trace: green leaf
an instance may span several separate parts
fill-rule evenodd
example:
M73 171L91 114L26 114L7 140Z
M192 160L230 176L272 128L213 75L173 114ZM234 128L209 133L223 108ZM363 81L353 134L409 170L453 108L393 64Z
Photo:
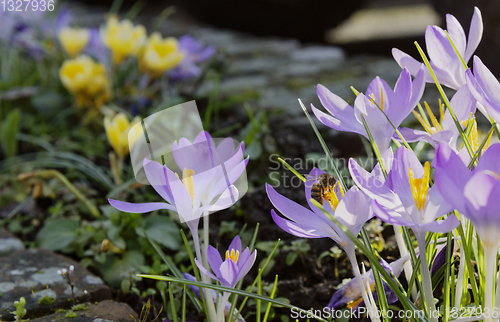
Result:
M298 257L298 253L296 252L289 252L286 258L286 262L287 266L292 266Z
M102 266L101 271L104 280L108 283L114 286L121 286L121 281L126 278L129 278L132 274L137 272L138 267L144 264L144 255L140 251L132 250L132 251L125 252L121 258L117 258L118 255L112 256L108 256L104 265Z
M1 144L7 158L14 157L17 152L17 140L16 136L19 131L20 116L20 112L17 108L8 113L2 125L2 129L0 135Z
M181 243L181 239L178 233L178 228L176 224L167 217L155 215L152 215L145 218L143 226L136 228L136 233L140 236L145 238L144 230L150 239L172 250L178 250Z
M77 220L65 219L58 219L56 220L47 220L44 226L38 233L36 238L39 243L39 246L54 251L62 251L66 249L75 240L76 236L76 232L80 225L80 222Z

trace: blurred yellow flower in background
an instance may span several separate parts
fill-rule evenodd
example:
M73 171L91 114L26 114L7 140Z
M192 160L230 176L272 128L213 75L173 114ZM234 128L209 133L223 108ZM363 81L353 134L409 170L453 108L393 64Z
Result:
M88 56L83 55L73 59L65 60L59 71L61 81L65 88L77 98L79 105L90 107L101 107L111 96L110 86L105 67Z
M150 36L140 57L140 64L142 69L153 77L157 77L166 71L175 67L181 62L184 56L183 52L179 51L177 39L171 37L163 39L159 32L155 32Z
M90 33L88 29L80 28L72 28L66 27L61 29L58 36L61 44L65 51L73 58L80 54L82 50L86 47L89 41L90 37Z
M144 26L140 25L134 26L130 20L125 19L120 22L116 16L111 16L107 21L106 25L100 29L100 36L105 45L111 49L113 62L116 65L120 64L126 57L137 55L146 41L146 30Z
M112 117L108 116L104 117L104 125L107 137L115 152L120 158L124 158L129 152L129 131L132 130L131 135L131 145L133 145L142 134L142 127L133 127L142 120L137 116L130 122L126 115L122 113L119 113Z

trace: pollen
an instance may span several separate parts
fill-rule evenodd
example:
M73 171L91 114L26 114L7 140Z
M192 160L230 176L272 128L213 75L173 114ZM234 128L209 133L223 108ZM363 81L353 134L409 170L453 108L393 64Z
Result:
M410 167L409 174L409 180L412 193L416 205L419 211L423 210L425 206L426 201L429 187L430 173L430 163L426 162L424 166L424 174L422 178L414 178L414 174L412 169Z
M185 168L183 169L182 178L182 182L184 186L188 192L191 198L192 202L194 201L194 184L193 180L194 170L193 170ZM179 179L179 176L176 172L176 175Z
M237 250L231 249L231 251L230 253L228 249L226 252L226 256L225 254L226 261L229 257L234 263L237 263L239 256L239 251Z
M436 117L430 108L426 101L424 102L425 108L430 119L430 122L423 109L419 106L420 110L420 114L413 110L412 112L417 119L427 132L432 135L443 130L441 123L444 117L444 111L442 107L441 102L439 103L440 107L440 122Z
M340 186L338 182L332 187L331 187L324 191L323 196L325 200L329 203L333 211L335 211L340 201L344 196L344 192L342 187ZM340 194L340 199L339 196L339 192Z

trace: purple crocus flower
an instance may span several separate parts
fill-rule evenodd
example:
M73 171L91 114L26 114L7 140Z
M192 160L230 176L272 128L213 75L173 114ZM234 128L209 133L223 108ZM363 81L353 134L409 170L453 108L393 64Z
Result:
M500 227L500 218L498 215L500 212L500 164L500 142L490 146L479 159L476 167L471 171L458 155L445 144L440 144L436 151L436 156L433 163L435 169L435 186L441 193L443 197L451 206L470 220L477 232L483 244L492 245L498 249L500 242L500 234L498 234Z
M315 206L311 201L311 189L313 184L317 182L318 177L326 172L314 167L309 174L305 186L305 193L307 201L311 210L304 207L278 193L271 185L266 184L266 189L269 199L273 205L285 218L281 217L273 210L270 211L273 219L280 228L289 233L298 237L305 238L320 238L327 237L333 240L349 254L354 252L354 244L344 234L341 229L324 214L322 210ZM344 193L341 187L337 184L336 186L325 193L324 208L328 212L351 231L354 235L358 235L361 228L364 223L371 218L371 214L368 198L358 188L354 187Z
M460 135L449 110L447 110L438 118L428 108L430 123L423 118L419 113L413 112L426 131L407 128L399 128L400 132L407 142L411 142L422 141L430 144L436 148L439 142L446 142L452 149L457 150L457 140ZM470 92L467 86L462 86L455 94L451 100L450 104L459 122L461 122L462 127L465 128L464 122L468 120L470 116L475 114L477 102ZM399 137L395 132L393 139L402 142Z
M437 26L427 26L425 33L425 38L427 50L430 59L430 63L440 84L444 85L457 90L465 84L465 70L461 61L443 29ZM447 31L459 53L466 63L468 62L477 48L482 38L483 28L481 13L479 9L475 7L469 30L469 38L466 40L465 32L456 18L450 14L446 14ZM407 68L412 75L417 75L423 64L398 49L393 48L392 53L395 60L402 68ZM425 77L426 82L434 82L429 72L426 68Z
M245 170L248 159L243 159L243 147L241 146L235 151L233 145L227 144L228 140L223 140L217 147L209 134L203 131L192 144L186 139L181 139L179 144L173 143L173 155L182 174L175 173L167 167L157 162L144 159L144 170L148 181L156 191L166 202L132 203L109 199L111 205L121 211L132 213L143 213L161 209L169 209L178 213L182 221L186 222L191 231L197 246L199 218L204 214L228 208L238 200L239 190L233 185ZM206 139L202 143L201 138Z
M196 295L201 301L201 297L200 288L197 286L192 285L188 285L188 286ZM231 307L231 303L229 302L225 302L224 307L224 315L226 319L228 318ZM236 321L239 322L245 322L245 321L242 316L238 313L238 309L234 307L233 314L233 319L236 315L238 316ZM196 281L196 277L192 275L184 272L183 274L185 279L191 281ZM217 294L215 290L211 289L210 290L211 296L214 302L214 304L216 304ZM203 292L206 289L202 288Z
M448 232L458 226L459 222L455 216L450 216L445 220L436 222L437 218L446 214L452 210L450 205L445 201L436 187L429 188L430 172L430 165L427 161L424 168L415 154L404 147L400 147L396 152L387 179L383 182L377 177L367 172L353 159L349 159L349 170L354 181L372 200L371 204L374 214L382 220L389 223L409 227L417 233L423 233L430 231L441 233Z
M168 72L168 77L174 81L188 80L200 76L202 72L201 68L197 64L201 63L210 58L215 52L215 46L206 46L201 42L188 35L184 35L178 39L179 50L185 53L185 55L181 63L174 69Z
M357 284L356 278L353 278L334 293L327 307L336 310L346 305L347 305L347 308L357 310L364 302L361 293ZM388 264L383 258L380 263L387 272L398 278L402 273L405 262L411 258L407 254L406 256ZM363 276L363 283L366 284L365 279L366 277L374 296L374 300L377 301L378 295L376 291L372 268ZM383 283L388 303L389 304L395 303L398 299L396 295L384 281Z
M474 56L473 64L474 70L474 75L469 68L466 72L467 85L472 94L483 107L484 105L484 110L480 110L486 117L491 116L496 122L500 122L500 84L496 77L491 72L482 62L478 56Z
M387 149L395 132L393 127L387 119L387 116L397 128L415 107L423 95L424 87L424 70L422 67L412 83L411 76L407 69L403 69L399 77L393 91L385 81L377 77L370 84L365 95L360 94L356 97L353 109L349 104L322 85L318 84L317 89L318 96L322 104L329 113L329 115L317 109L311 104L312 109L317 118L324 124L336 130L357 133L369 139L361 117L363 115L377 146L381 153L384 153Z
M208 248L207 253L208 261L213 272L208 271L196 258L195 260L196 264L202 273L220 282L223 287L234 288L239 281L247 274L252 267L255 261L258 252L255 249L250 255L250 251L248 247L242 251L242 245L240 237L236 235L225 254L225 260L222 259L217 249L210 245Z

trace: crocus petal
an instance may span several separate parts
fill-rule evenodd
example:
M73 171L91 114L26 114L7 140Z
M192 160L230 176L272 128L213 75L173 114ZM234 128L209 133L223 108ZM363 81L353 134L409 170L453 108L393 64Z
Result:
M450 14L447 14L446 17L447 27L447 31L459 53L462 55L465 53L466 43L466 38L465 33L462 26L454 16Z
M400 213L382 206L376 200L372 200L371 205L374 215L381 219L383 221L389 224L412 227L416 224L411 220L407 219L410 217L403 209L400 210L404 211L405 215L400 214Z
M198 218L203 214L201 213L207 211L209 212L213 212L229 208L238 200L239 194L237 189L234 185L225 190L218 199L212 204L198 208L194 213L193 217Z
M486 170L481 170L483 171L476 172L464 187L464 194L467 204L467 211L466 216L470 218L472 222L481 225L489 224L492 225L500 225L499 215L500 207L500 176L496 173Z
M115 208L121 211L129 213L145 213L150 212L155 210L166 209L176 211L175 207L169 204L161 202L141 203L132 203L120 201L118 200L108 199L109 203Z
M228 248L229 251L230 253L232 249L239 252L240 254L242 250L242 245L240 237L237 234L233 239L229 247Z
M457 228L460 223L460 222L457 217L453 214L449 216L444 220L440 220L430 223L420 225L419 229L422 231L426 232L428 231L436 233L447 233L456 228Z
M320 238L329 237L335 240L335 238L319 230L303 224L294 222L283 218L276 214L275 210L271 210L272 217L275 222L281 229L290 234L302 238ZM310 214L314 216L314 213ZM324 222L323 225L327 225Z
M317 94L320 101L327 111L333 116L344 124L354 132L358 133L363 132L362 126L359 123L354 116L354 113L352 108L349 104L322 85L318 83L317 88Z
M364 118L375 142L380 152L381 153L385 152L389 146L395 129L392 126L387 120L387 118L378 107L367 98L364 94L360 93L355 100L354 107L355 115L359 123L363 124L362 116Z
M393 58L394 58L401 68L407 68L411 74L411 75L416 76L422 68L424 71L425 82L432 82L433 80L428 70L423 68L424 64L416 60L407 54L396 48L393 48L392 51Z
M405 117L410 113L412 109L416 106L422 97L425 87L425 69L423 65L421 65L421 67L412 83L412 89L411 96L410 100L408 104L408 109L407 113ZM402 119L401 122L403 121Z
M446 257L447 249L447 245L444 245L438 253L435 258L432 265L431 272L431 276L434 276L438 271L445 263L451 259ZM453 257L454 248L455 244L454 239L453 237L449 246L451 251L449 256Z
M426 142L432 145L436 145L437 146L436 142L432 139L430 134L428 132L409 128L399 128L398 130L407 142L410 143L420 141ZM397 134L396 132L393 136L393 139L398 140L396 141L402 142L402 141Z
M213 246L209 245L207 251L207 255L208 261L215 275L220 277L221 275L220 271L220 267L223 261L218 251Z
M388 98L390 100L388 101L389 105L388 108L384 106L384 111L394 125L394 126L399 127L400 123L405 119L414 107L409 105L412 92L412 87L411 76L408 69L404 68L401 72L395 86L394 91L394 95ZM388 99L384 96L384 105L386 105L385 100ZM421 80L423 84L423 77ZM423 85L422 88L423 91Z
M311 108L313 112L320 122L329 127L338 131L358 133L366 137L366 133L362 127L360 123L345 123L342 121L319 110L319 109L315 108L313 104L311 104ZM354 117L354 111L353 114Z
M250 250L247 246L244 251L243 249L243 252L240 251L240 253L237 264L238 264L238 269L241 270L241 268L248 259L250 255Z
M220 278L221 284L221 285L227 287L234 288L237 282L238 270L238 268L236 264L233 260L229 259L227 259L221 264L220 268L221 280Z
M336 219L346 227L348 228L350 232L357 236L364 223L372 217L370 209L370 201L364 193L355 186L346 192L344 196L338 205L335 214Z
M321 237L332 237L336 235L330 227L312 211L285 197L276 192L274 188L268 184L266 184L266 189L269 199L275 208L285 217L295 222L294 225L288 222L287 226L293 229L298 229L299 233L314 235ZM284 223L283 219L280 223Z
M349 161L349 171L353 180L360 189L372 199L378 198L380 203L388 207L393 206L397 204L402 204L399 198L384 182L380 181L380 178L373 174L369 173L360 166L352 157Z
M481 40L483 32L483 25L481 11L475 6L473 16L471 22L469 32L467 45L466 50L464 56L464 61L468 62L477 48Z
M495 143L489 147L482 155L479 159L475 171L489 170L495 173L500 174L500 143Z
M195 258L195 263L199 269L201 273L202 273L215 280L220 280L215 275L210 272Z
M247 259L242 266L238 268L239 270L236 280L237 281L241 280L250 270L255 262L257 254L257 253L256 249ZM248 249L247 247L246 251Z
M148 160L146 157L143 162L143 166L148 182L152 185L155 190L162 198L168 202L173 204L174 200L167 181L166 168L158 162Z
M432 164L436 171L434 171L434 176L435 184L445 200L461 213L465 213L465 202L463 195L464 187L471 175L467 167L451 148L446 144L441 143L436 150L436 156Z

